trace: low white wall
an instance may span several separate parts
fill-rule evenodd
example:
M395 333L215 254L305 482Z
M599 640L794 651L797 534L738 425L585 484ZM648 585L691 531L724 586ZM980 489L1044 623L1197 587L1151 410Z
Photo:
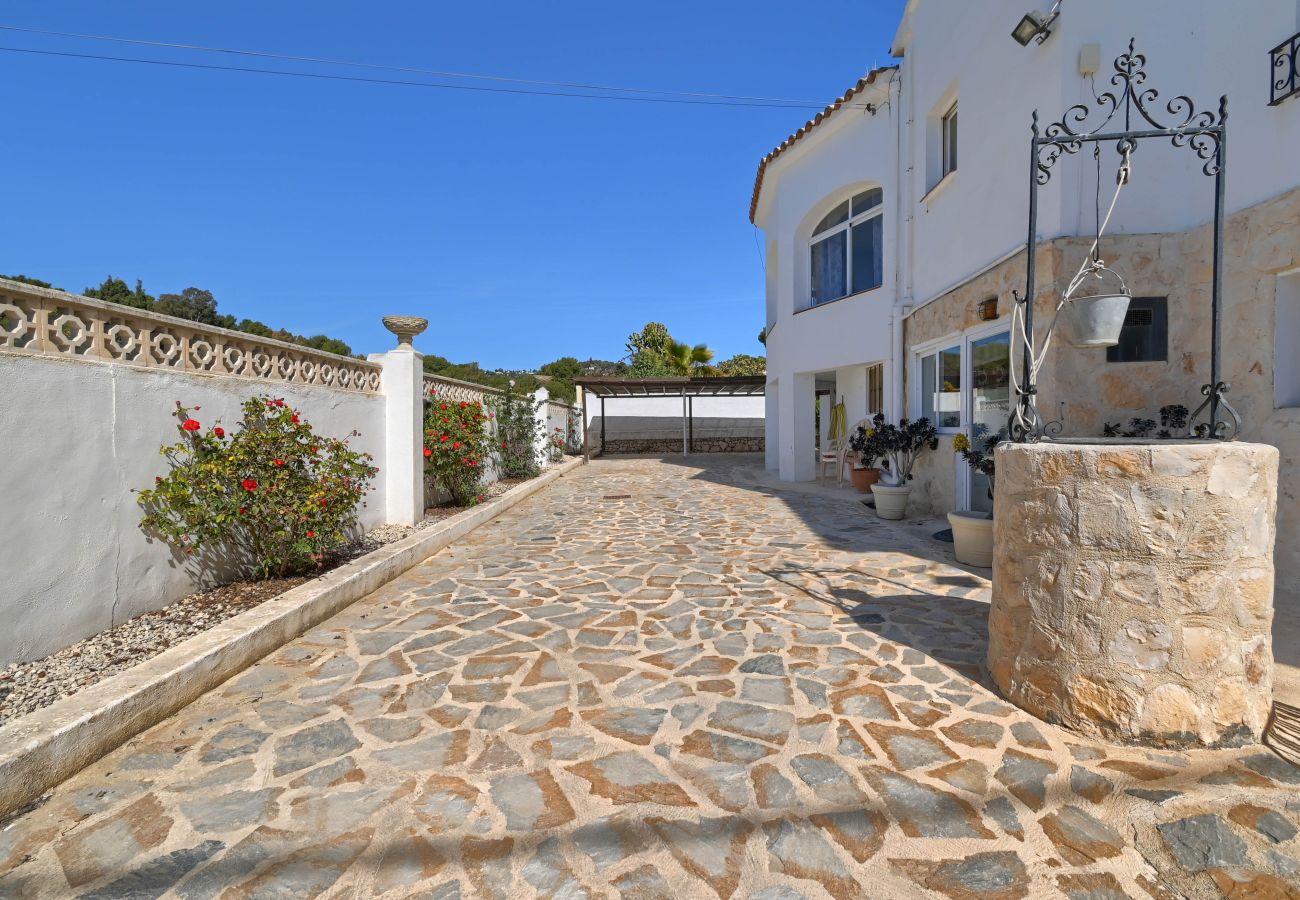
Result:
M196 582L164 543L148 540L138 527L141 511L131 490L148 487L167 467L158 447L177 440L174 403L202 407L195 417L206 426L220 419L229 427L237 422L244 399L268 392L297 407L318 432L341 438L358 429L351 446L373 454L380 473L360 517L364 528L384 522L384 397L317 386L150 368L81 359L0 353L0 620L0 663L38 658L144 612L157 609L194 591Z
M683 402L681 397L625 398L607 398L604 402L606 439L680 439L683 432ZM764 436L765 401L763 396L728 396L724 397L696 397L693 401L694 438L759 437ZM588 404L587 418L594 448L599 446L601 423L601 401L593 396Z

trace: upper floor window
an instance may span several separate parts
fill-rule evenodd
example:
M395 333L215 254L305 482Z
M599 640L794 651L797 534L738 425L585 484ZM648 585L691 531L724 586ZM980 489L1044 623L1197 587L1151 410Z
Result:
M860 292L880 287L882 283L883 261L883 191L879 188L873 188L855 195L832 209L815 228L810 243L810 301L813 306Z
M944 177L957 170L958 133L958 106L954 103L948 111L941 117L941 146L942 156L940 177Z

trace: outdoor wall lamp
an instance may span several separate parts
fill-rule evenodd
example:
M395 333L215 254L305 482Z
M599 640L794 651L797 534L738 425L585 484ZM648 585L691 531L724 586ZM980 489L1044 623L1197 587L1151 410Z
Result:
M1050 27L1059 15L1060 0L1057 0L1049 13L1045 16L1033 11L1026 13L1012 31L1011 36L1022 46L1027 46L1031 40L1037 39L1038 43L1043 43L1051 34Z

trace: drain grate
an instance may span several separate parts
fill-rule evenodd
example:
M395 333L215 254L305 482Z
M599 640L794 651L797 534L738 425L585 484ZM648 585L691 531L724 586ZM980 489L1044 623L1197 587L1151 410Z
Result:
M631 499L632 495L628 494L614 494L610 495L606 495L601 499L608 500L620 500Z

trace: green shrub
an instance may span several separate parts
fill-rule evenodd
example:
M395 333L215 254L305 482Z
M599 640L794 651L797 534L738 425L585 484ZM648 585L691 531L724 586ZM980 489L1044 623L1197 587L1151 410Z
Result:
M282 399L259 395L244 402L238 430L228 434L219 424L206 428L192 416L201 410L176 404L180 441L160 448L172 467L167 475L156 478L154 487L139 492L138 502L145 511L140 527L190 556L207 546L213 555L226 555L228 560L251 563L262 577L283 576L321 565L327 553L348 543L347 531L355 526L357 511L377 471L370 455L349 449L347 441L319 435Z
M517 391L515 382L511 381L502 396L496 402L497 429L500 440L500 460L502 473L505 477L531 478L540 474L540 462L537 449L543 426L538 422L537 413L542 404L530 395Z
M425 401L425 430L424 451L426 473L435 478L450 495L455 505L472 505L482 500L481 492L485 462L490 459L492 438L489 432L491 413L478 401L449 401L433 397Z

